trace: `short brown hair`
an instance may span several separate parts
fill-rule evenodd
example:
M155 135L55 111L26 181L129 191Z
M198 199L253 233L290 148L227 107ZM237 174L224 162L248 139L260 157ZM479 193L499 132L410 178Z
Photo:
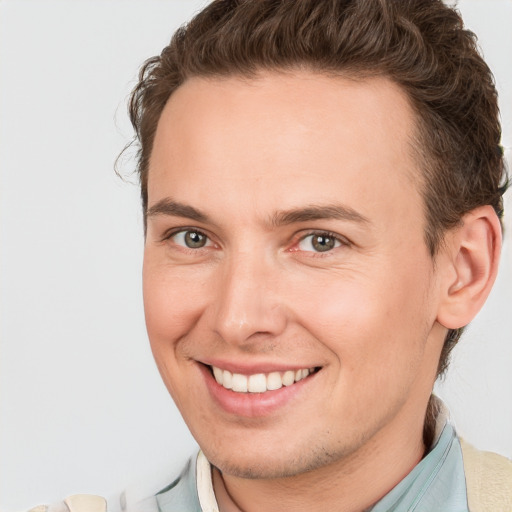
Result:
M444 5L441 0L215 0L178 31L160 55L147 60L140 71L139 81L131 96L130 115L139 145L137 167L140 178L144 215L147 209L147 186L149 161L158 120L170 95L190 77L229 76L254 76L262 70L291 70L302 68L329 75L385 76L400 86L407 94L418 120L411 144L423 173L422 191L426 218L425 241L433 257L442 241L444 232L458 224L464 214L481 205L491 205L501 220L503 212L502 196L507 182L500 140L501 134L496 91L492 73L478 52L475 34L465 29L457 11ZM438 368L439 375L446 369L449 353L461 335L461 329L449 331Z

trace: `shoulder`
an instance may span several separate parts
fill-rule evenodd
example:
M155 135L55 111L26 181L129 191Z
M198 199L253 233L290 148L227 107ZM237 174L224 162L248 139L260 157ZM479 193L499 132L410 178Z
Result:
M512 461L498 454L478 450L460 438L466 481L469 507L472 512L512 512Z
M196 469L197 458L202 458L197 454L190 458L179 475L171 479L168 474L157 473L140 482L131 485L119 494L111 495L108 500L99 496L82 494L70 496L63 501L49 505L41 505L31 508L26 512L141 512L157 512L165 506L165 510L181 512L185 510L192 512L201 510L198 499ZM171 480L171 484L165 485Z
M28 512L107 512L107 503L105 499L99 496L80 494L82 495L74 495L67 498L62 502L51 505L39 505L29 510Z

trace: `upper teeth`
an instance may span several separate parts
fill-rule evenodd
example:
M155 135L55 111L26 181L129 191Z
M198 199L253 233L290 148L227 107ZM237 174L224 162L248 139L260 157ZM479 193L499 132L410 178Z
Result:
M306 369L290 370L282 372L273 372L266 374L262 373L247 375L232 373L227 370L212 366L214 376L216 381L225 388L238 392L262 393L268 390L277 390L284 386L289 386L303 379L313 372L315 368Z

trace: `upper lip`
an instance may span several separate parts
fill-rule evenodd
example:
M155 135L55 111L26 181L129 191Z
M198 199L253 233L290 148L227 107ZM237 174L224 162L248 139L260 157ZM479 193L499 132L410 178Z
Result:
M283 372L291 370L295 371L301 369L317 368L320 365L307 363L295 363L263 362L252 363L231 361L216 359L206 359L197 361L208 366L214 366L223 370L227 370L230 372L245 375L250 375L262 373L265 374L273 372Z

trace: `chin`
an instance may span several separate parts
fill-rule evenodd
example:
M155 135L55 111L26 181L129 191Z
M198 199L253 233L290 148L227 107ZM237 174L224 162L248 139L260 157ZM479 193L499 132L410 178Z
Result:
M330 465L345 455L331 452L321 447L313 449L310 445L308 451L300 450L296 451L292 450L293 455L279 449L266 451L256 449L254 454L240 451L236 454L218 453L211 451L203 450L204 454L211 463L223 473L239 478L250 479L273 479L293 477L302 474Z

